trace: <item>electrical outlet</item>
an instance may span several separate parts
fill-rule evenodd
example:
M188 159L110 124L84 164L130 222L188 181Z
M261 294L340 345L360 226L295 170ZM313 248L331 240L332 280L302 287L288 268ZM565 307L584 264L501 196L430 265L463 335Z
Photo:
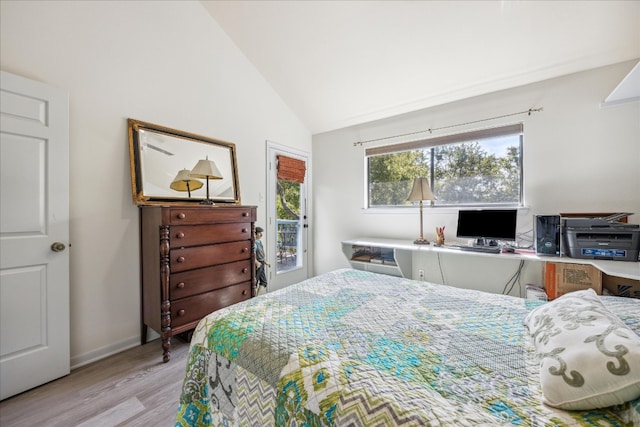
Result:
M419 280L424 281L425 275L424 270L421 269L419 270L418 271Z

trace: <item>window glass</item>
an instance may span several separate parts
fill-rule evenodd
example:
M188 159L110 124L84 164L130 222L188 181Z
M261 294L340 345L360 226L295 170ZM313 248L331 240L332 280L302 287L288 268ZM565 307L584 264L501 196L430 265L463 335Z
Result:
M277 184L277 191L278 195L276 200L277 228L277 257L276 273L287 271L301 266L302 259L298 257L301 241L299 230L301 222L300 214L301 210L301 198L303 183L282 180L278 179Z
M511 126L489 130L484 130L476 135L472 132L440 138L371 149L367 151L367 171L368 207L410 206L411 202L406 200L415 177L427 177L437 199L432 204L439 206L502 205L518 206L522 204L522 135L521 126Z

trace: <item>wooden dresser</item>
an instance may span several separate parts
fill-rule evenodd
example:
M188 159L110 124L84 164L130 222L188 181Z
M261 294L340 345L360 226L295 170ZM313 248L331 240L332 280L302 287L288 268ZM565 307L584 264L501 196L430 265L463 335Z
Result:
M234 206L181 205L177 206L140 206L141 233L142 329L142 344L146 343L148 327L159 333L162 340L163 362L170 361L171 336L192 330L203 317L214 311L253 297L255 280L254 227L256 219L256 206Z

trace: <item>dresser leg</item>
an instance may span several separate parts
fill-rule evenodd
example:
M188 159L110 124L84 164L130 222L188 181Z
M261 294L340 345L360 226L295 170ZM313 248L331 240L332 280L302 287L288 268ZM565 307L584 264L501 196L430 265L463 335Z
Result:
M143 322L141 325L141 345L142 345L146 344L147 340L147 335L148 329L147 325Z
M162 340L163 356L163 362L166 363L170 361L171 339L172 334L171 323L171 316L170 309L171 305L170 300L166 299L161 306L161 331L160 335ZM164 288L163 295L168 295L168 274L163 274L164 282Z
M163 338L162 340L163 356L163 362L166 363L170 361L171 353L170 355L171 345L171 336L166 337L168 338Z

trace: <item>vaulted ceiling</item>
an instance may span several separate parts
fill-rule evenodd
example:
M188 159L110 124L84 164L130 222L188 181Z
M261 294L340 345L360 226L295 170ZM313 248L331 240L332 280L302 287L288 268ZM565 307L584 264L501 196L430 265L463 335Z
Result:
M201 1L215 20L313 134L341 128L478 95L640 57L640 1L538 1L534 0L470 1Z

